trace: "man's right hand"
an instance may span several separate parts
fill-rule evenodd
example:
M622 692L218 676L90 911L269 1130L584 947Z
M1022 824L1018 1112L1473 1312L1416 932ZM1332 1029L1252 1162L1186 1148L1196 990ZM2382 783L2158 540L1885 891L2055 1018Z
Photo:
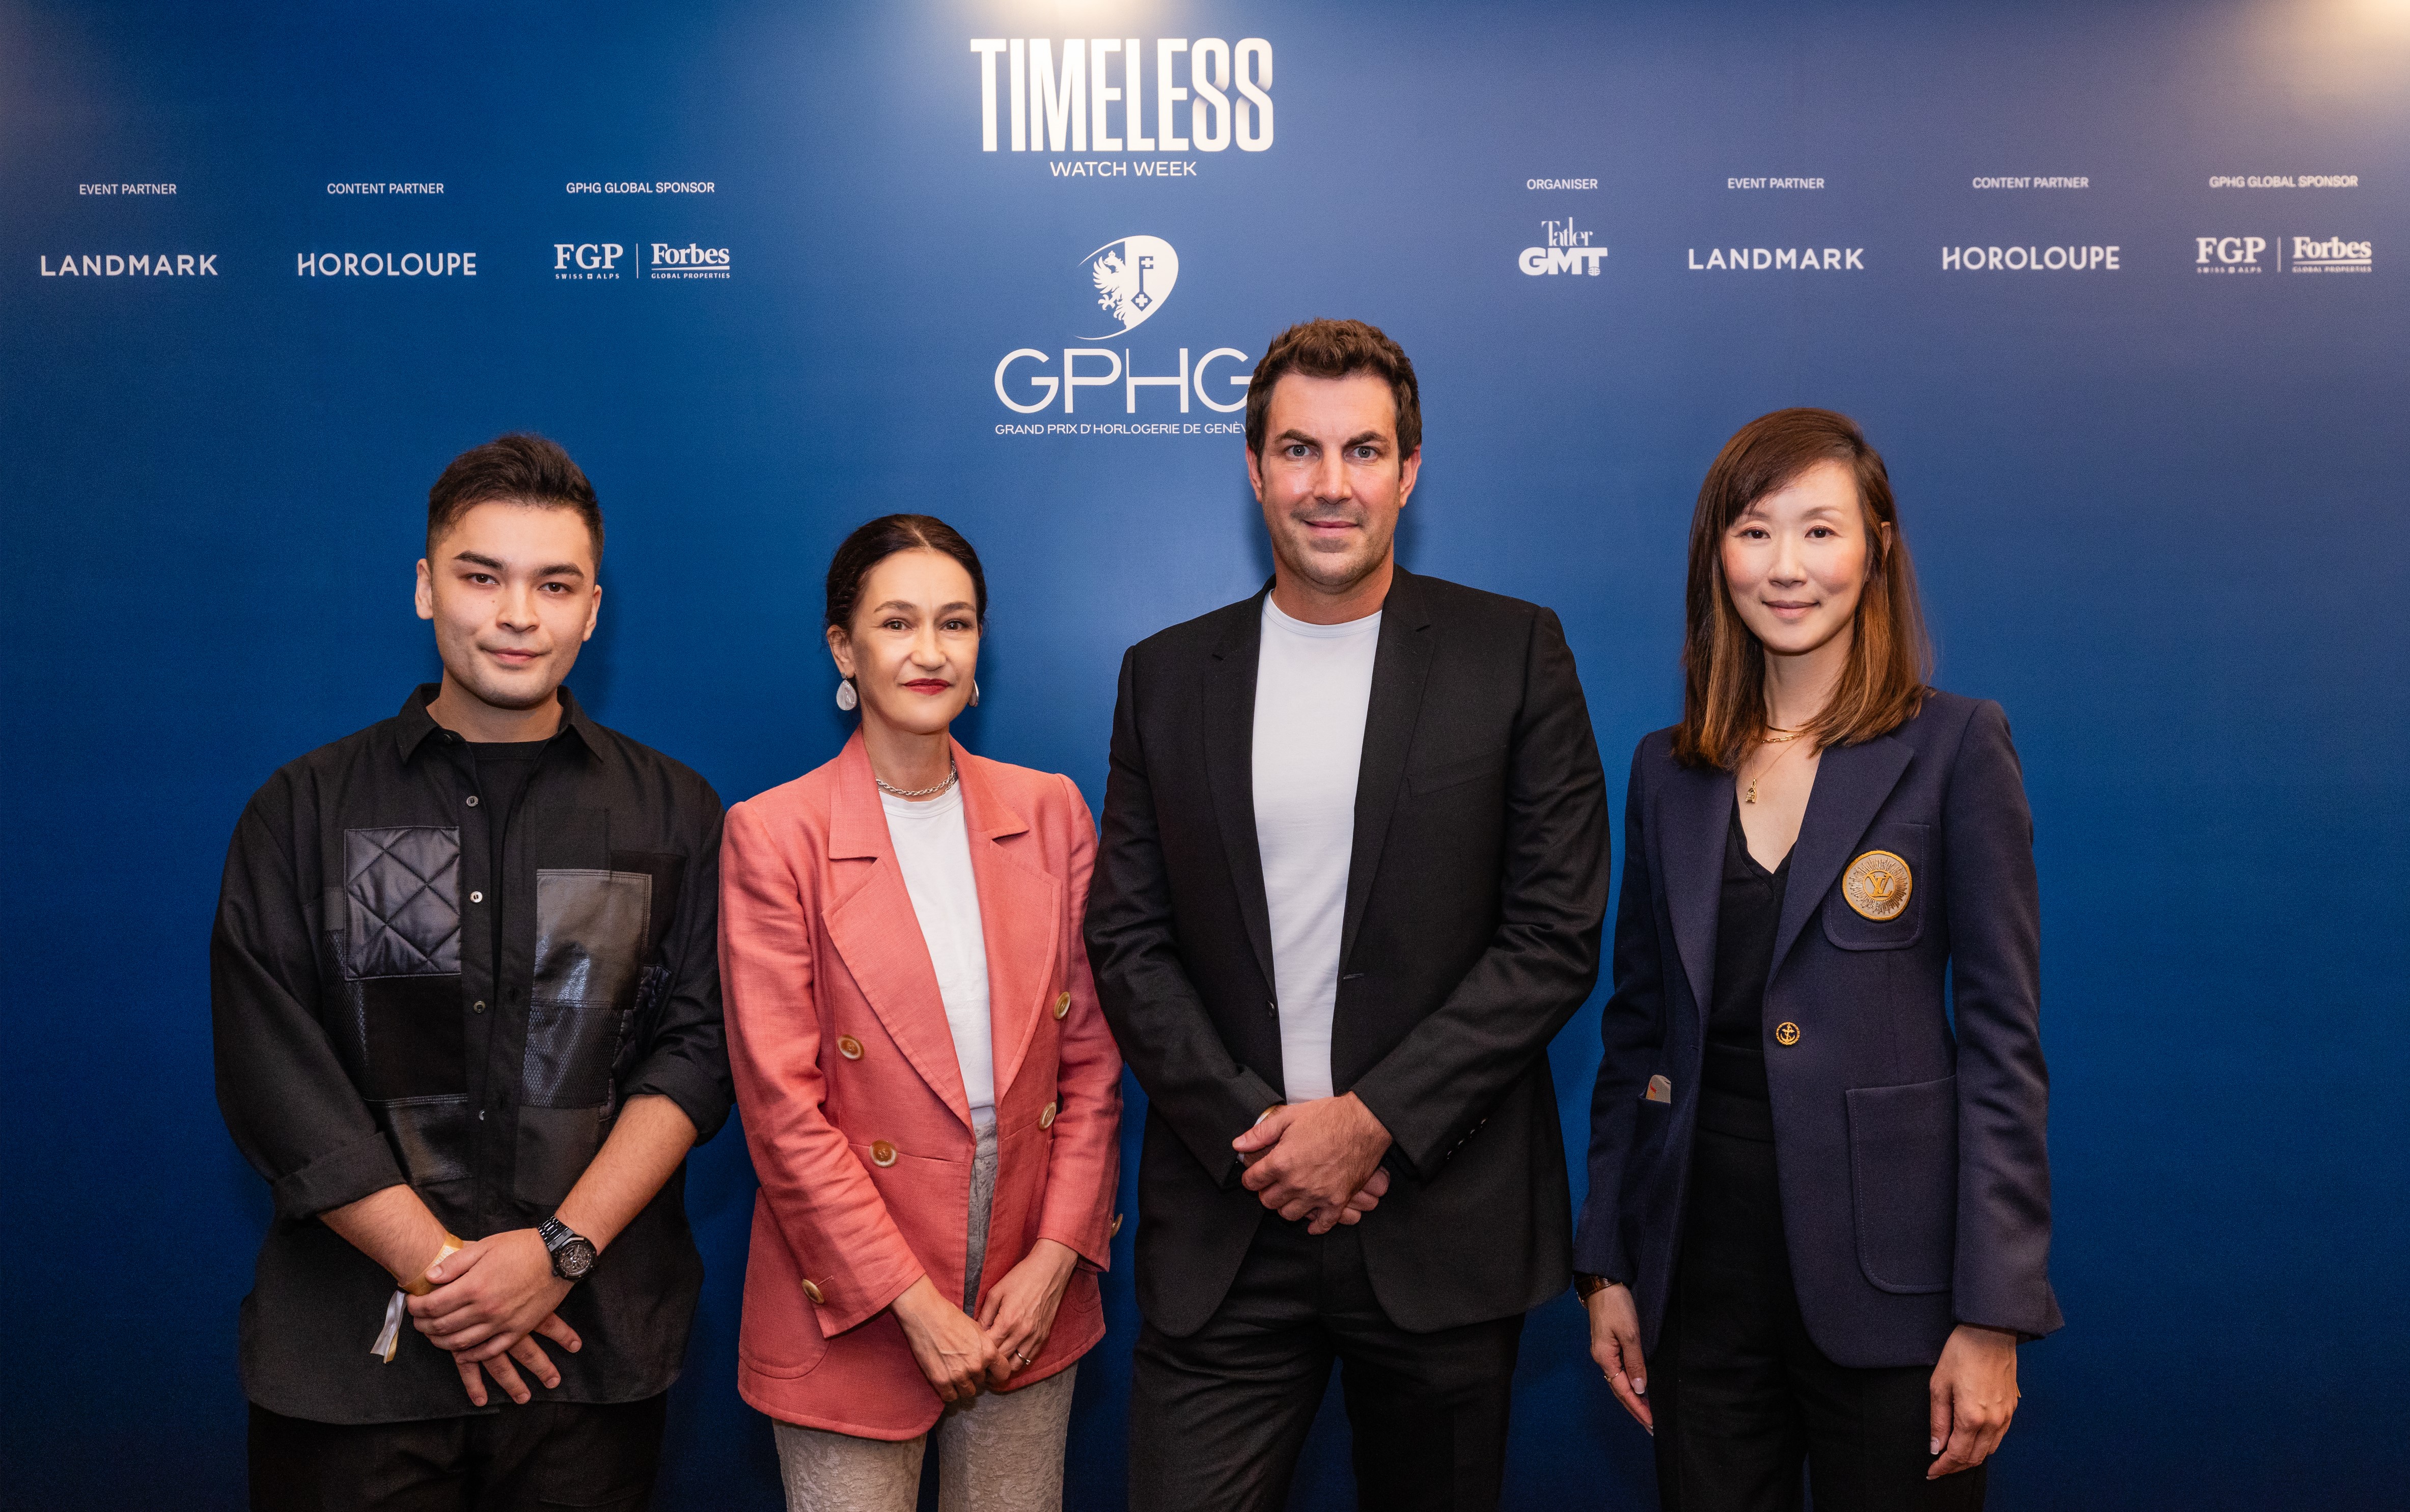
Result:
M999 1348L973 1318L947 1301L924 1274L891 1304L919 1368L944 1403L968 1402L977 1396L981 1381L1006 1375Z
M517 1360L547 1389L558 1388L562 1377L535 1340L539 1334L573 1352L583 1346L579 1336L555 1314L549 1314L537 1324L530 1334L515 1337L502 1353L479 1361L462 1358L463 1352L483 1353L493 1342L487 1338L476 1350L454 1353L454 1364L472 1405L484 1407L488 1400L484 1377L488 1374L514 1402L524 1406L533 1395L511 1362Z
M1653 1414L1646 1397L1646 1368L1641 1349L1635 1302L1628 1285L1611 1284L1592 1293L1587 1301L1591 1357L1605 1375L1618 1400L1641 1426L1653 1433Z

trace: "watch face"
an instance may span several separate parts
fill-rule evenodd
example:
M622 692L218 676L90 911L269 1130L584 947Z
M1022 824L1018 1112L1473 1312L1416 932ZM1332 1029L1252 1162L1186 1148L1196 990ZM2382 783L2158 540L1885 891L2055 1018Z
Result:
M553 1267L557 1275L562 1279L573 1281L580 1280L590 1271L598 1254L590 1242L580 1237L570 1240L552 1252Z

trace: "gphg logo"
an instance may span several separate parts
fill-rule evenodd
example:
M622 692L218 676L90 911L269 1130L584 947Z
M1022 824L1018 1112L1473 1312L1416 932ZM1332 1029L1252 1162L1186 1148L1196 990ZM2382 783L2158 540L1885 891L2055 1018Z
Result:
M1518 255L1518 267L1526 275L1536 276L1573 273L1599 276L1601 261L1608 255L1608 247L1590 245L1593 232L1575 229L1571 216L1562 221L1543 221L1545 245L1525 248Z
M1249 355L1235 346L1218 346L1193 359L1190 347L1157 353L1141 366L1130 348L1067 347L1054 352L1024 345L1008 352L993 370L993 387L1000 403L1019 414L1037 414L1058 406L1065 415L1074 415L1080 388L1121 389L1125 414L1137 414L1140 389L1174 389L1180 414L1190 414L1192 400L1213 412L1227 414L1242 410L1250 371L1222 370L1218 383L1240 391L1227 401L1214 397L1216 381L1208 376L1223 364L1246 364ZM1160 237L1134 235L1108 242L1083 256L1077 265L1087 301L1116 322L1115 330L1074 339L1096 342L1123 338L1162 311L1176 286L1181 268L1177 250ZM1204 432L1212 427L1174 427L1173 430ZM1029 426L1006 429L1037 433Z
M1161 238L1135 235L1098 248L1085 258L1097 297L1096 304L1120 325L1115 330L1082 339L1103 340L1126 334L1159 311L1178 282L1179 259L1176 251Z
M2197 265L2203 266L2214 263L2230 266L2257 265L2259 254L2268 247L2266 239L2255 236L2243 237L2229 236L2218 237L2197 237Z

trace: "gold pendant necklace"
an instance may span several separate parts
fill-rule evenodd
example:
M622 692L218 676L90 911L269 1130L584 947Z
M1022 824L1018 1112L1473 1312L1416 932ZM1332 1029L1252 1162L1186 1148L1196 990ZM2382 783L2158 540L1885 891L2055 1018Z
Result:
M1757 802L1757 789L1760 778L1770 772L1772 765L1777 764L1788 754L1787 749L1765 766L1756 778L1752 778L1743 796L1743 803L1754 806ZM1795 741L1803 731L1793 730L1786 732L1766 734L1759 737L1762 744L1787 744Z

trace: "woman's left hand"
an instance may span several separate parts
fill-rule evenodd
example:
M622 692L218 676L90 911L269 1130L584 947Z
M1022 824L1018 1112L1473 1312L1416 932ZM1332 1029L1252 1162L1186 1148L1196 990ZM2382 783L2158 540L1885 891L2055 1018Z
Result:
M1979 1465L1994 1452L2010 1427L2020 1394L2016 1386L2016 1334L1963 1323L1951 1334L1930 1381L1930 1446L1937 1458L1927 1476L1928 1481Z
M1003 1388L1013 1374L1034 1362L1040 1355L1050 1334L1062 1298L1079 1260L1076 1251L1055 1240L1038 1239L1028 1255L991 1289L980 1307L978 1320L994 1345L996 1362L988 1377L991 1388Z

